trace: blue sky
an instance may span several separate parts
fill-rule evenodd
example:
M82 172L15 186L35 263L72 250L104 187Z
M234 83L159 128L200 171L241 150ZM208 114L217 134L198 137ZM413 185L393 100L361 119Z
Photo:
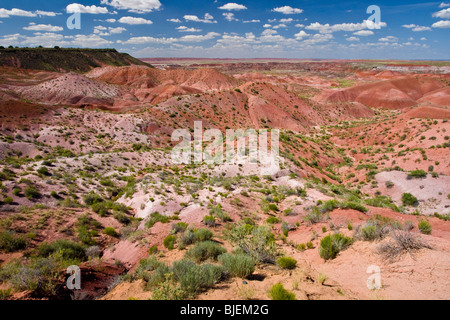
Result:
M337 59L450 59L450 0L434 2L410 1L289 1L245 0L218 1L210 0L198 1L164 0L121 0L63 1L59 0L35 1L16 0L12 2L0 0L0 46L44 46L112 48L140 57L196 57L219 58L302 58ZM371 16L366 11L371 4L381 8L381 29L372 29L373 23L365 21ZM81 12L81 28L69 30L66 20L77 10Z

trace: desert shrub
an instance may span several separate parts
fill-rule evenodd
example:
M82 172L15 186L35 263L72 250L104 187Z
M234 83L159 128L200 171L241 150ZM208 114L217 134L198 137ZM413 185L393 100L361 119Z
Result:
M425 220L421 220L418 225L418 227L421 233L428 235L430 235L432 232L432 228L429 222Z
M177 237L173 235L169 235L164 239L163 243L166 248L170 250L173 250L174 248L175 242L176 244Z
M49 176L50 174L50 173L47 167L41 167L35 171L40 175L45 176Z
M143 277L144 281L146 281L146 289L158 287L166 280L166 275L172 271L170 267L163 263L159 263L151 274L145 273L140 273Z
M258 263L274 263L277 252L277 248L275 244L275 237L271 232L269 226L252 226L240 223L234 226L234 227L227 231L226 236L231 242L235 244L244 252L254 259Z
M68 260L77 260L84 261L86 258L86 253L84 247L81 245L72 241L66 240L58 240L51 243L42 243L38 248L38 256L43 257L48 257L56 253L60 254L63 259Z
M313 224L315 224L323 221L324 217L324 216L320 211L318 207L314 206L313 206L309 212L304 216L303 220L308 223Z
M219 244L211 241L206 241L204 242L200 242L195 244L193 248L192 248L186 252L186 257L191 259L197 262L201 262L205 261L209 259L213 260L217 260L218 256L226 252L226 249Z
M266 221L267 223L272 224L276 224L280 222L281 221L277 218L273 216L269 217Z
M62 280L60 274L61 268L67 267L60 264L57 259L51 257L49 258L34 258L24 262L16 260L3 266L0 272L0 282L9 282L15 290L22 291L28 290L33 291L39 289L41 294L47 294L52 295L56 294L56 286Z
M0 301L5 300L6 300L10 297L12 296L12 289L10 288L8 289L1 290L0 288Z
M400 210L389 197L383 196L376 196L376 197L369 199L365 200L365 202L367 205L375 207L388 208L392 209L393 211L400 212Z
M216 223L216 221L215 217L211 215L208 215L204 217L202 221L204 224L210 227L214 227Z
M278 208L276 204L269 204L268 208L272 211L275 212L279 211L278 210Z
M272 286L268 294L271 300L296 300L296 297L294 293L287 290L284 287L281 283L279 283Z
M319 254L323 259L327 260L334 259L340 251L344 250L353 243L352 238L346 237L342 234L337 233L335 234L326 236L321 240L319 250Z
M411 232L399 230L392 230L391 235L392 238L389 242L383 243L377 248L377 252L382 255L383 258L389 262L393 262L403 255L403 254L408 253L412 255L417 251L424 248L431 249L431 246L430 246L415 234Z
M18 235L15 233L11 231L4 231L0 233L0 250L6 252L6 253L15 252L26 248L27 244L27 242L23 236Z
M231 277L246 278L254 272L255 268L255 264L252 258L245 254L230 254L226 253L219 256L218 261L223 265L225 269Z
M86 256L91 259L100 257L102 253L102 251L100 247L98 246L91 246L85 250Z
M203 290L209 288L213 286L222 278L223 274L223 268L219 266L209 265L196 265L193 261L187 260L181 260L173 263L173 272L182 289L188 297L192 297L199 293Z
M103 231L103 233L112 237L118 237L119 235L119 233L112 227L106 227Z
M409 175L408 174L407 179L422 178L428 177L427 176L427 172L423 170L413 170L415 171L411 171Z
M288 270L295 269L295 268L297 264L297 260L294 259L290 257L281 257L277 260L277 264L280 268L285 269L290 269Z
M197 242L201 242L211 240L213 237L213 232L207 229L197 229L196 231L195 229L193 233L194 237L194 241Z
M173 272L165 274L165 279L158 287L153 290L152 296L152 300L161 301L167 300L172 301L185 299L185 294L181 287L177 282Z
M387 181L385 184L388 189L392 189L395 185L392 181Z
M14 201L12 197L5 197L3 201L4 204L12 204Z
M402 201L403 205L408 206L417 206L418 204L418 199L416 197L409 193L404 193L402 196Z
M157 212L155 212L151 214L149 219L146 223L145 225L148 229L149 228L153 227L155 223L159 222L165 224L165 223L169 223L170 221L169 217L165 216L162 215Z
M347 201L340 204L339 207L343 209L351 209L359 211L363 213L369 212L368 211L368 209L364 206L358 203L349 201Z
M187 229L189 225L187 223L179 222L177 223L172 224L172 232L176 234L179 233L183 232Z
M434 213L434 215L435 217L445 221L450 221L450 214L446 214L444 215L436 213Z
M222 221L223 222L225 222L232 221L232 220L227 213L223 210L221 205L220 204L214 207L211 207L209 212L210 214L210 216L216 217Z
M154 256L150 256L149 258L145 259L141 259L139 264L137 268L136 269L136 273L148 272L149 271L154 271L159 267L162 265L164 265L165 264L161 262Z
M25 189L24 193L28 200L29 199L39 199L41 196L40 192L33 186L29 186Z
M103 202L104 201L101 196L98 195L92 192L83 197L83 199L84 203L88 206L91 206L97 203Z

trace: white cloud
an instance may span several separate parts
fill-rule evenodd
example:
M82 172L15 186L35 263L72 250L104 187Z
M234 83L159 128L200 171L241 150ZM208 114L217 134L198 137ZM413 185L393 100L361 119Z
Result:
M243 21L243 23L259 23L262 21L254 19L252 20Z
M180 38L166 38L144 37L133 37L124 42L120 40L116 42L126 44L146 44L150 43L157 44L171 44L179 42L200 42L213 39L220 35L219 33L211 32L205 35L187 35Z
M427 41L427 38L425 37L420 38L421 41Z
M109 13L108 9L105 7L98 7L94 5L90 6L86 6L81 4L76 3L72 3L72 4L67 5L66 10L67 13L73 13L78 12L88 14L104 14Z
M159 9L162 5L159 0L101 0L101 4L108 5L120 10L127 10L131 12L138 13L142 13L151 12Z
M219 9L224 10L232 11L233 10L239 11L240 10L244 10L249 9L245 6L240 4L234 3L228 3L220 7L219 8Z
M310 30L315 30L320 32L321 33L331 33L340 31L344 31L351 32L367 29L371 26L372 26L373 22L365 20L364 22L360 23L345 23L332 25L328 24L322 24L318 22L312 23L308 26L305 27L305 29ZM382 27L386 27L387 25L385 22L381 22L380 25Z
M119 19L118 22L124 24L136 25L145 24L152 24L154 23L150 20L147 20L143 18L139 18L135 17L126 16Z
M450 19L450 8L446 8L448 9L444 9L438 12L432 14L434 15L431 16L444 19Z
M228 12L227 13L223 13L223 15L227 21L239 21L239 20L235 18L234 13Z
M175 28L181 32L200 32L203 30L194 28L189 28L185 26L182 26Z
M206 13L203 19L200 19L198 16L194 15L185 15L184 18L187 21L197 22L208 23L217 23L217 21L215 21L213 16L211 14L207 13Z
M286 18L278 20L281 22L279 23L290 23L294 21L294 19L290 18Z
M450 7L450 3L446 3L442 2L439 6L439 8L441 8Z
M286 14L299 14L303 12L304 11L303 9L293 8L289 6L285 6L281 7L275 8L271 11Z
M115 23L117 20L113 18L109 19L106 19L106 22L111 23Z
M299 33L295 34L295 37L299 40L300 40L306 37L310 36L311 35L305 32L306 31L301 30Z
M61 15L61 13L50 12L38 10L34 12L36 13L35 14L39 16L45 16L54 17L58 15Z
M450 20L442 20L437 22L432 25L433 28L450 28Z
M359 36L369 36L374 34L374 32L370 30L362 30L355 32L352 34Z
M94 34L96 34L100 36L109 36L112 34L120 34L128 30L122 27L111 27L97 26L95 27L94 28Z
M429 31L433 30L429 27L416 25L414 24L410 24L408 25L404 25L401 27L412 29L412 31L416 32L425 31Z
M177 18L178 19L167 19L168 22L178 23L182 23L182 21L181 20Z
M28 27L23 27L24 30L33 31L38 31L57 32L65 30L62 27L56 26L51 25L30 23Z
M19 16L30 17L34 17L38 14L28 11L27 11L20 9L14 8L10 10L2 8L0 8L0 18L7 18L11 16Z
M393 36L386 36L388 37L380 38L379 41L382 42L398 42L398 38Z
M346 39L346 40L352 42L357 42L361 40L357 37L352 37L354 36L347 38Z

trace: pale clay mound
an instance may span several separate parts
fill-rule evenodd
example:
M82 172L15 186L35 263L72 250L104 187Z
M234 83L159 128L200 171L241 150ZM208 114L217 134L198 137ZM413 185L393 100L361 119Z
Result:
M78 103L98 101L110 99L114 97L118 94L118 88L114 86L97 82L75 73L69 73L62 76L35 86L20 88L18 90L25 98L35 101L56 104L66 103L71 104L78 104Z

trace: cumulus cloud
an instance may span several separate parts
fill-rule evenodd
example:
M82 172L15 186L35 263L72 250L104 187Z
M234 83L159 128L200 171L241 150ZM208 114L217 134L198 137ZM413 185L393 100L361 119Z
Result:
M24 30L33 31L39 31L56 32L63 31L63 28L58 26L55 26L47 24L42 24L30 23L29 26L25 27L23 27Z
M240 4L234 3L228 3L220 7L219 8L219 9L224 10L232 11L233 10L239 11L240 10L244 10L249 9L245 6Z
M259 23L262 21L255 19L251 20L248 20L242 22L244 23Z
M450 19L450 8L448 8L437 12L432 15L434 17L445 19Z
M374 32L370 30L362 30L355 32L352 34L359 36L369 36L374 34Z
M332 25L328 24L322 24L318 22L312 23L308 26L305 27L305 29L318 31L321 33L331 33L340 31L353 32L368 29L375 23L366 20L361 23L345 23ZM379 24L382 27L386 27L387 25L384 21Z
M347 38L346 39L346 40L352 42L357 42L361 40L357 37L352 37L354 36Z
M38 14L28 11L27 11L20 9L14 8L10 10L2 8L0 8L0 18L7 18L11 16L15 16L32 17L36 17L37 15Z
M450 28L450 20L442 20L437 22L432 25L433 28Z
M149 20L142 18L126 16L119 19L118 22L124 24L135 25L148 24L152 24L154 23L150 20Z
M101 0L101 4L108 5L120 10L127 10L131 12L140 13L145 13L160 9L162 5L159 0Z
M97 26L95 27L94 28L94 34L96 34L100 36L108 36L112 34L120 34L128 30L122 27L111 27Z
M182 21L181 20L177 18L178 19L167 19L168 22L178 23L182 23Z
M180 31L178 32L200 32L203 30L194 28L189 28L185 26L181 26L176 28L176 29Z
M416 25L414 24L411 24L407 25L403 25L402 27L411 29L411 30L415 32L425 31L429 31L433 30L429 27Z
M446 3L442 2L439 6L439 8L441 8L450 7L450 3Z
M166 38L144 37L133 37L127 40L128 41L123 41L119 40L118 43L127 44L146 44L150 43L157 44L171 44L179 42L200 42L213 39L221 35L215 32L211 32L204 35L188 35L178 38Z
M305 32L306 31L301 30L299 33L295 34L296 39L300 40L306 37L310 36L311 35Z
M206 23L216 23L218 22L214 20L214 18L211 14L207 13L206 13L203 19L200 19L198 16L194 15L185 15L184 18L187 21L197 22Z
M273 9L272 11L284 14L299 14L303 12L304 11L303 9L293 8L289 6L284 6L282 7L278 7Z
M382 42L398 42L398 38L394 36L388 36L386 37L380 38L379 41Z
M239 20L235 18L234 13L229 12L227 13L223 13L223 15L227 21L239 21Z
M66 10L67 13L73 13L78 12L86 14L104 14L109 13L108 9L105 7L99 7L94 5L88 6L76 3L72 3L72 4L67 5Z

